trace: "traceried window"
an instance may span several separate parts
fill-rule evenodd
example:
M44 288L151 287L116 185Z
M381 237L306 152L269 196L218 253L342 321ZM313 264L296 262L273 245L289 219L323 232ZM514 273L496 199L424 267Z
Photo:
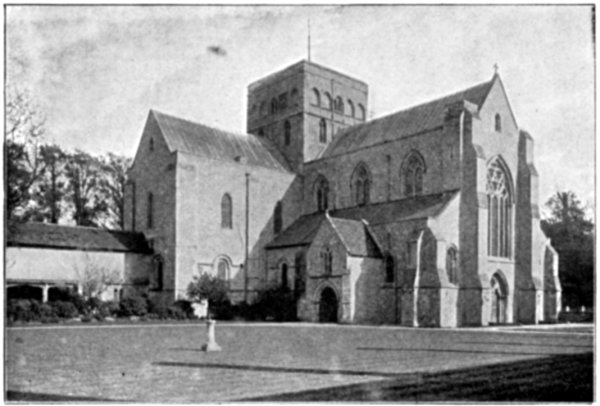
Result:
M354 197L355 204L361 206L369 203L370 197L370 178L368 170L365 165L361 163L355 170L353 174L352 181L352 185Z
M319 123L319 142L324 143L328 142L327 141L327 124L325 120L326 119L321 119Z
M325 178L321 176L316 182L315 193L317 208L318 211L324 211L328 209L328 204L329 186L328 182Z
M289 121L287 119L284 123L284 143L287 147L290 143L291 139L291 125Z
M500 132L502 131L502 127L501 118L500 114L496 114L495 117L495 130L496 132Z
M509 175L507 170L500 159L496 159L488 166L487 175L487 187L486 187L488 206L488 255L496 257L510 258L511 254L512 238L512 189Z
M395 266L394 259L392 255L388 253L385 257L385 282L388 283L393 283L395 278Z
M221 203L221 227L225 229L232 229L232 197L227 193L223 195Z
M355 116L355 108L353 102L349 99L347 100L348 108L348 114L349 116L354 118Z
M151 229L153 228L154 210L154 202L153 195L150 191L147 196L147 228Z
M274 227L274 233L276 234L280 232L282 228L282 204L279 200L276 205L274 211L274 216L273 214L274 219L273 223Z
M311 93L311 97L310 104L316 106L320 106L321 104L321 99L320 92L315 88L314 87Z
M335 100L334 105L334 109L337 113L342 114L344 114L344 104L343 100L339 95Z
M326 275L331 275L332 273L332 255L331 250L327 247L322 251L321 256L322 263L323 269L323 273Z
M449 282L453 284L458 284L458 256L456 248L451 247L447 249L446 262L446 270Z
M423 158L418 153L414 152L408 156L403 165L404 195L410 197L421 195L423 192L423 176L425 172L425 166Z

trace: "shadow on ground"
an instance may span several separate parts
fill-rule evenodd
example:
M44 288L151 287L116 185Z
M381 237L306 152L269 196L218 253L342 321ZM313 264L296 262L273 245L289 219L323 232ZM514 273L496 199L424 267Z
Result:
M105 398L78 396L74 396L54 394L39 393L9 390L6 393L5 400L9 402L48 402L52 403L75 402L114 402L112 400Z
M434 373L421 373L397 375L395 379L386 379L374 382L260 397L241 399L243 401L407 401L415 402L432 401L526 401L549 402L593 402L593 353L572 355L557 355L531 360L506 363Z

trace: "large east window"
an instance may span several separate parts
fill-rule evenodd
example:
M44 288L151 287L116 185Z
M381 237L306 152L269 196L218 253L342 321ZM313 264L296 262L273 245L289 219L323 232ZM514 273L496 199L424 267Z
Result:
M511 254L512 236L512 191L509 173L507 169L500 159L496 159L488 166L487 175L487 187L486 187L488 207L488 256L510 258Z

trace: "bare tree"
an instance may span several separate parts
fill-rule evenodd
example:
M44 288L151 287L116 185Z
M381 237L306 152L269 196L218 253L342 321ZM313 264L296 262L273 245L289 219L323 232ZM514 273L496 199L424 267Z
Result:
M80 284L83 296L87 299L94 297L99 297L111 286L123 283L123 277L118 269L116 269L104 264L100 261L94 260L86 253L83 263L75 266L76 271L79 284Z

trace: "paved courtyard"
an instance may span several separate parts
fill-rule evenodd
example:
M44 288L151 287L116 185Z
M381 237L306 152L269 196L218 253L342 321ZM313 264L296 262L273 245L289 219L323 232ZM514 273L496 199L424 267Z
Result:
M205 353L200 350L206 338L205 325L182 323L167 325L96 325L13 327L5 329L5 377L8 400L49 401L107 401L188 403L251 400L387 400L406 401L429 400L592 400L593 376L593 328L589 326L555 326L543 328L419 329L392 327L296 324L217 324L216 335L223 352Z

